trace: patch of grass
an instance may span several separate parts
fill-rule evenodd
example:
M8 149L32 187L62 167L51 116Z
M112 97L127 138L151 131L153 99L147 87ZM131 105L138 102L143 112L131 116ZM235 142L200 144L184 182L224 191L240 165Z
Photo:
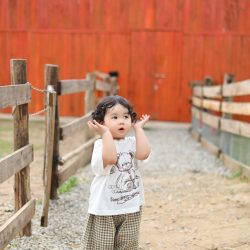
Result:
M231 180L234 179L238 179L242 182L249 182L249 179L244 175L242 170L240 170L235 172L230 176L227 178Z
M42 205L43 202L41 198L39 199L37 199L36 204L41 205Z
M243 173L242 170L238 170L240 171L237 171L233 173L231 173L233 174L229 176L228 179L233 179L240 178L241 177Z
M13 151L13 144L9 142L2 140L0 140L0 150L1 148L0 153L0 158L1 158L9 154Z
M75 177L70 177L67 181L60 186L58 190L58 193L61 194L68 192L74 187L78 185L79 182L77 178Z

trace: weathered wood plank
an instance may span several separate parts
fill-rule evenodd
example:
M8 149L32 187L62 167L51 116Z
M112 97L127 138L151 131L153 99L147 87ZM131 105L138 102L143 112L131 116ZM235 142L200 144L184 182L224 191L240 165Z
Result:
M17 105L13 113L14 129L14 149L15 151L29 144L28 117L29 119L28 108L28 104ZM30 168L28 164L27 166L17 173L15 175L14 191L15 193L15 210L18 211L21 207L29 201L31 197L30 190ZM22 85L26 83L27 79L26 60L22 59L11 59L11 81L12 85ZM29 236L31 235L31 225L29 222L23 229L20 233L20 237L24 235Z
M246 178L250 179L250 166L248 166L236 160L225 154L221 154L220 157L220 158L225 165L233 171L241 171L243 176L248 177Z
M91 112L89 112L89 113L82 117L78 119L76 119L71 122L60 127L60 140L63 140L75 133L79 131L80 130L84 129L85 126L87 126L87 122L88 122L91 116Z
M203 99L202 106L203 108L216 111L220 111L220 101L212 100Z
M33 161L33 145L28 145L21 148L0 160L0 183L4 182L6 180L15 174L28 165Z
M44 187L43 206L43 210L41 218L41 226L42 226L46 227L48 224L48 220L49 202L51 190L52 167L53 163L53 152L54 138L55 120L56 98L56 92L54 91L47 94L46 102L48 109L46 113L46 126L45 145L44 166Z
M207 140L203 137L201 139L201 143L203 147L209 151L211 153L217 156L218 156L220 151L219 148L220 147L218 147Z
M203 99L196 97L193 96L192 99L192 104L197 107L202 107L202 105Z
M214 128L218 128L219 126L220 117L204 112L202 112L202 122L207 124Z
M0 86L0 109L2 109L11 106L15 106L23 104L28 103L31 101L31 85L27 83L25 84L15 86L11 85L5 86Z
M246 103L238 102L239 103L233 102L222 102L222 104L221 111L227 113L231 114L246 115L250 115L250 103Z
M85 114L87 114L93 110L94 110L95 106L96 99L95 94L95 89L91 89L92 90L87 90L84 96L84 102ZM88 128L86 128L84 132L86 140L94 136L94 133ZM95 75L93 73L89 73L86 75L86 79L87 79L93 83L94 87L95 88Z
M191 128L190 131L191 136L197 141L200 142L201 136L202 135L195 130L193 129L195 128Z
M104 81L96 80L95 83L96 87L95 85L96 90L107 92L111 92L112 88L112 85L111 84Z
M198 97L202 97L203 93L202 95L203 89L202 88L204 87L201 86L195 86L193 89L193 95Z
M97 78L100 78L104 80L108 80L110 77L110 75L109 74L98 71L95 71L93 72Z
M222 92L224 97L236 96L249 95L250 93L250 80L244 80L246 81L242 81L225 85L223 85L223 90Z
M59 160L59 164L63 165L64 164L75 156L82 152L83 151L87 148L91 146L93 146L94 142L99 138L101 137L99 136L95 136L95 137L89 140L82 145L77 148L64 156Z
M196 118L196 119L200 119L201 117L201 110L197 109L199 108L193 107L192 106L191 113L192 111L192 116Z
M250 123L243 122L229 119L221 118L221 130L231 133L239 135L250 138Z
M30 222L35 213L35 199L33 199L29 201L21 208L10 218L1 226L0 227L0 249L4 249L4 248L16 235L21 230L26 226L28 222Z
M92 154L93 147L87 147L89 148L85 148L85 150L81 152L82 153L78 155L80 156L76 159L70 164L64 168L59 170L58 173L58 182L59 186L61 185L73 175L74 175L79 168L86 165L86 164L90 162Z
M223 87L219 86L204 86L203 89L203 95L204 97L215 98L221 98L221 88Z
M84 79L71 79L67 80L61 80L59 81L60 85L60 95L70 94L75 93L83 92L89 90L93 90L94 88L94 83L91 81Z
M45 64L45 89L47 89L49 85L53 86L53 88L57 93L56 97L55 112L54 131L54 135L53 142L54 142L53 147L53 151L52 170L51 187L50 198L55 200L58 196L57 191L58 186L57 179L58 167L59 147L59 138L60 134L59 127L60 122L59 120L58 99L58 93L60 92L59 81L58 83L59 73L59 69L58 65L49 64ZM45 116L45 124L47 124L47 116ZM44 159L44 162L46 162L46 159ZM45 99L45 104L47 103ZM45 168L44 171L45 173Z

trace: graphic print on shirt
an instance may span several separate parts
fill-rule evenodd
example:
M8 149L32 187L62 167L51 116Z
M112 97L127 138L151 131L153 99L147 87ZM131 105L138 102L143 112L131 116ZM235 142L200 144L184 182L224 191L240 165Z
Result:
M140 193L137 191L131 194L125 194L132 191L138 188L139 186L139 177L140 176L136 175L135 169L134 158L134 154L131 152L122 152L118 154L117 162L116 166L113 166L110 172L110 174L114 174L117 169L120 173L117 179L116 180L115 185L109 186L113 193L115 194L119 193L124 195L117 198L111 197L111 201L116 202L119 204L125 203L126 201L130 200L136 196Z

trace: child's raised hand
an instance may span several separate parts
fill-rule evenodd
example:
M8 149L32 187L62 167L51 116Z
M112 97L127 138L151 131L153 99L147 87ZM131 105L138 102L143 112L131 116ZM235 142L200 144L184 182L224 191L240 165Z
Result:
M88 121L88 125L91 130L96 132L101 136L106 132L110 130L105 126L101 124L94 120L92 121Z
M147 121L149 120L150 116L150 115L145 114L139 119L141 120L138 120L134 125L135 130L137 128L143 128Z

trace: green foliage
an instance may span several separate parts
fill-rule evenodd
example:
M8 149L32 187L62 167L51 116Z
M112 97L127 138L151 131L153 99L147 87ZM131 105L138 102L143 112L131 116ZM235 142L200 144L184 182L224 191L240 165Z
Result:
M58 193L61 194L68 192L74 187L78 185L78 183L79 183L77 178L75 177L70 177L67 181L60 186L58 190Z
M238 170L240 171L237 171L233 173L232 174L232 175L227 178L230 179L232 180L233 179L238 179L242 182L249 182L249 179L244 175L242 170Z
M13 151L13 147L12 143L2 140L0 140L0 150L1 148L0 153L0 158L1 158L9 154Z
M233 173L231 173L233 174L229 176L229 179L233 179L240 178L241 177L243 173L242 170L238 170L240 171L237 171Z

